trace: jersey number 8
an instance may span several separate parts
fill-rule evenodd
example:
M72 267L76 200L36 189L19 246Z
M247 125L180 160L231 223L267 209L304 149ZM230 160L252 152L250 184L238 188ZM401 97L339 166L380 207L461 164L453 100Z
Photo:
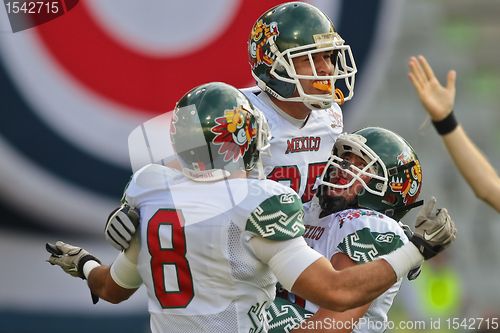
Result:
M150 264L155 292L156 297L163 308L184 308L190 303L194 296L193 283L189 263L186 258L186 241L184 229L184 224L182 220L182 215L179 211L167 209L160 209L153 215L148 224L147 237L148 249L151 256L151 260ZM168 280L175 275L176 281ZM174 272L172 275L167 272Z

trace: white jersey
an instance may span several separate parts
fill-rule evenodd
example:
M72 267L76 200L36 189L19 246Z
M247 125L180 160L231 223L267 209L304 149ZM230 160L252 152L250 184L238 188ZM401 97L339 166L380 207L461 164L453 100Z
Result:
M304 218L306 231L303 236L309 246L323 255L330 260L338 253L343 253L356 263L365 263L395 250L409 241L403 230L396 221L380 213L371 210L359 209L350 209L319 218L321 209L316 198L304 206L305 213ZM270 318L270 333L277 333L289 332L294 327L311 316L320 309L317 305L294 295L282 289L273 304L268 311ZM387 314L400 287L402 281L398 281L385 292L373 301L364 315L358 322L353 332L383 332L387 326Z
M274 298L276 278L267 265L258 260L247 244L252 237L261 237L278 241L299 237L304 233L302 202L291 189L269 180L237 179L207 183L193 182L177 171L158 165L149 165L135 173L125 193L125 201L140 210L140 247L137 268L148 293L152 333L169 332L267 332L267 322L265 311Z
M323 110L313 110L305 123L300 125L292 123L282 115L283 111L279 110L272 102L268 96L257 87L241 90L254 106L265 115L272 133L270 152L272 154L261 156L267 178L280 182L296 191L304 202L310 201L314 195L316 180L321 174L331 153L334 143L343 130L343 119L340 107L334 103L331 108Z

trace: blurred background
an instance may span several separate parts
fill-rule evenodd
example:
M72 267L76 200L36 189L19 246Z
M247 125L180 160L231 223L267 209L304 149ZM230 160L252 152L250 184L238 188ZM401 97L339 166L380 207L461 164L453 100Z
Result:
M222 81L241 87L253 85L246 55L247 36L256 18L267 9L285 1L215 0L210 1L186 0L182 1L86 0L60 2L65 14L36 27L14 33L8 15L8 0L3 0L0 17L0 333L49 332L149 332L147 301L143 288L130 300L120 305L92 304L84 281L70 278L45 262L44 242L60 239L86 247L106 262L111 262L117 253L104 241L103 230L106 216L117 205L131 173L126 138L132 130L146 120L172 109L177 99L191 87L210 81ZM351 47L358 67L354 100L343 106L346 132L367 126L382 126L401 134L413 145L420 158L424 176L423 199L435 194L439 205L448 207L460 229L458 239L446 256L426 264L421 277L414 282L405 282L390 314L390 319L404 323L389 331L470 331L477 327L469 318L500 318L500 243L496 238L500 233L500 217L495 211L478 200L455 169L437 134L429 123L407 76L409 56L424 54L443 83L449 68L458 71L456 115L470 136L495 167L500 165L500 45L500 2L493 0L323 0L311 1L331 17L342 36ZM448 318L467 318L466 324L449 330ZM404 220L413 224L414 212Z

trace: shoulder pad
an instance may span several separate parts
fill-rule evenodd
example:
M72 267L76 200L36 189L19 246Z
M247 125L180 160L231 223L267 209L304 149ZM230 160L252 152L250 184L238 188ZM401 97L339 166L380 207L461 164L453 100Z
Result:
M331 121L331 125L343 129L343 114L341 109L339 105L335 103L328 109L327 109L325 114L327 114L330 121Z
M303 218L304 214L300 198L294 193L282 193L284 194L274 195L268 198L255 208L246 222L245 230L249 231L261 237L273 240L284 240L291 239L302 236L304 232Z
M134 202L135 199L147 193L155 191L168 189L172 185L184 179L184 178L180 172L174 169L164 166L156 164L149 164L134 173L131 180L127 186L125 191L125 195L122 201L130 203Z

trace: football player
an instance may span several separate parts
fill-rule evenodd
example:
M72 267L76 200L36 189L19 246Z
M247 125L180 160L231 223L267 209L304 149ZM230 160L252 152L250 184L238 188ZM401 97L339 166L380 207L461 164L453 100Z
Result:
M407 229L408 236L398 222L415 204L421 190L422 180L422 172L418 158L411 146L400 136L386 129L372 127L363 129L351 134L342 134L335 144L332 155L323 174L317 195L311 202L305 205L305 230L304 237L308 245L329 259L334 268L340 270L363 263L370 262L395 250L408 243L412 233ZM371 302L356 308L340 313L329 310L282 290L269 312L272 319L270 323L273 333L290 331L299 332L306 328L315 327L317 332L322 332L321 327L326 331L345 332L384 332L387 328L387 314L400 287L400 279L383 294ZM433 197L419 212L416 223L418 229L432 221L443 226L434 233L426 232L424 236L438 242L448 243L455 235L455 230L444 230L452 225L447 222L450 218L445 208L434 212L435 200Z
M242 90L256 108L263 112L267 119L272 132L270 154L263 157L264 170L267 178L281 182L295 190L304 202L310 201L314 195L316 181L323 171L336 138L343 132L343 118L339 105L352 98L355 78L357 70L351 50L336 30L331 20L318 8L303 2L288 2L270 9L258 18L251 31L248 43L249 61L257 86ZM346 96L335 84L339 82L347 91Z
M443 226L433 221L424 228L417 227L416 235L407 243L379 260L338 271L334 270L329 261L308 246L302 236L304 232L302 202L293 190L273 181L246 178L259 162L260 153L268 147L265 120L240 91L223 83L210 83L193 89L180 99L174 111L171 133L172 142L182 167L180 171L156 164L147 165L135 173L125 192L125 202L139 210L140 228L127 251L121 252L111 266L101 265L99 260L84 249L61 242L49 247L51 254L49 263L60 266L67 274L86 279L93 295L114 303L125 301L142 283L147 287L152 332L236 332L267 331L266 309L274 298L277 280L287 289L321 307L335 311L342 311L368 303L380 295L409 271L444 248L450 242L444 238L425 240L428 234ZM453 222L447 219L444 233L453 238Z

